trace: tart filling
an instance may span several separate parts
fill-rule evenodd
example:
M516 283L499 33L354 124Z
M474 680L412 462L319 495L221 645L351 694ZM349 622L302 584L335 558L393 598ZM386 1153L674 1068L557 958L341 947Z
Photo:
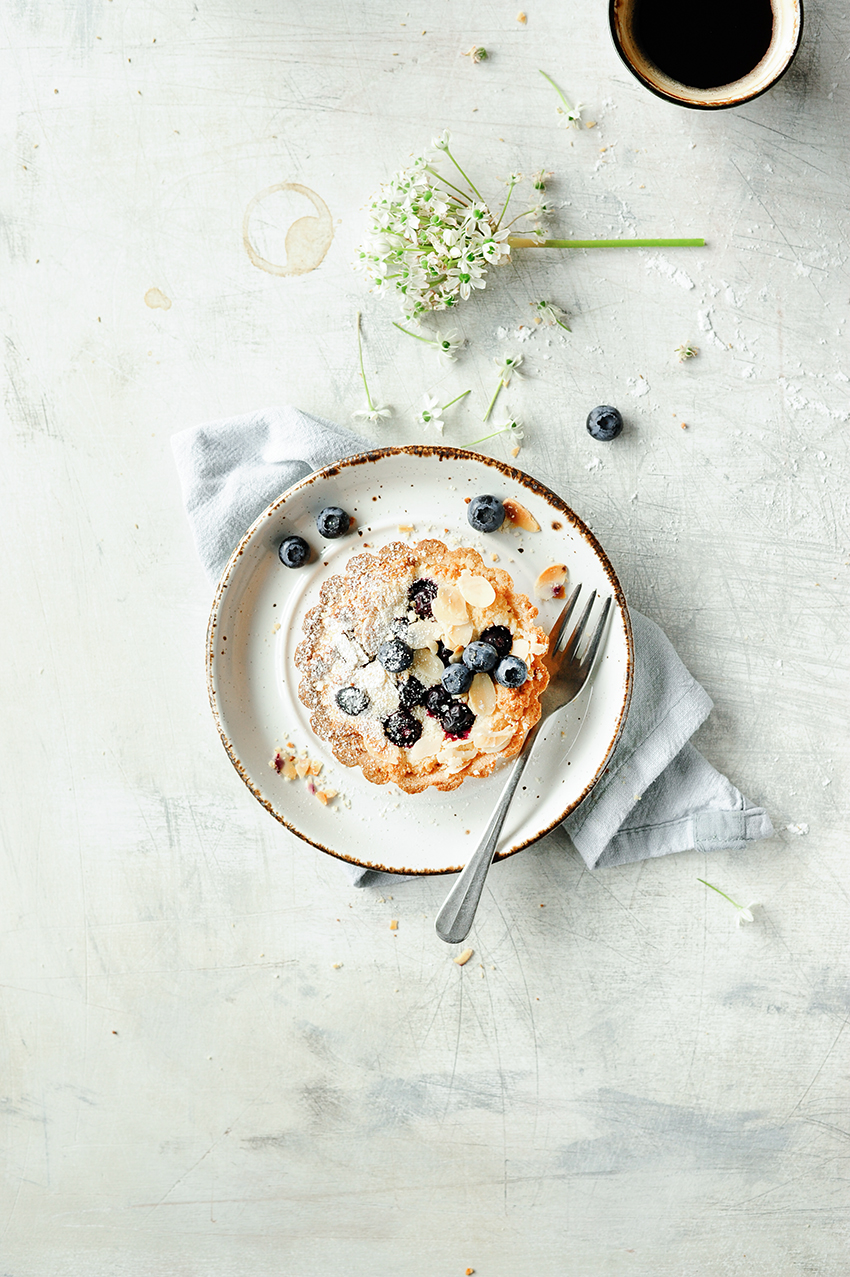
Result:
M485 565L478 552L468 547L449 551L441 541L425 540L414 546L393 542L375 555L359 554L350 561L344 573L330 578L321 588L319 604L307 614L294 661L301 673L298 696L311 713L311 725L343 765L360 767L368 780L380 784L392 781L411 794L428 788L455 789L469 776L483 777L519 751L527 733L540 719L539 698L549 679L541 658L549 646L546 634L533 623L538 611L514 586L508 572ZM464 665L446 678L447 668Z

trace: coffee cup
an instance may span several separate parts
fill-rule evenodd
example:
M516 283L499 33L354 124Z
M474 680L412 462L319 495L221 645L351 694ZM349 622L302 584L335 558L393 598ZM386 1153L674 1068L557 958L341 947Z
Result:
M610 0L609 19L614 45L626 66L646 88L665 100L693 109L722 109L740 105L764 93L783 76L799 48L803 27L802 0L685 0Z

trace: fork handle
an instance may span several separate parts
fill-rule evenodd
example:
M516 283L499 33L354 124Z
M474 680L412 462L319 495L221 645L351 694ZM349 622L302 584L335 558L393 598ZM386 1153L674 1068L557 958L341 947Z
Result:
M482 840L458 877L437 916L435 925L438 936L447 943L457 943L466 938L472 925L487 875L497 847L501 830L517 786L530 756L532 748L541 724L539 722L528 735L521 751L511 769L508 779Z

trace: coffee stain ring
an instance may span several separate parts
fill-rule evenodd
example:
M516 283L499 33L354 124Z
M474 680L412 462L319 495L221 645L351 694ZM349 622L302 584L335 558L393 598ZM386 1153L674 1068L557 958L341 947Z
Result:
M246 209L243 220L243 245L253 265L274 275L283 277L303 275L317 268L325 257L333 238L333 227L330 211L320 196L306 186L296 183L285 182L268 187L253 197ZM286 264L282 265L268 261L256 249L250 238L250 219L257 205L269 196L281 191L292 191L307 198L313 205L319 215L299 217L288 229L285 236Z

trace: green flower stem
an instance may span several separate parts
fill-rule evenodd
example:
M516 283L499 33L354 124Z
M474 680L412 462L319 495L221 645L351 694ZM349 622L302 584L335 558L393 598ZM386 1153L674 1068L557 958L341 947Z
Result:
M706 881L698 878L697 880L711 889L731 903L737 910L742 911L744 907L736 902L730 897L719 889Z
M550 239L542 241L522 236L509 236L507 242L511 248L571 248L575 249L625 247L705 247L705 240L701 238L649 239L636 238L583 240Z
M465 204L469 205L469 198L467 194L457 187L436 170L426 165L425 170L430 174L438 179L441 183L457 193L462 199Z
M573 107L557 84L548 74L541 70L538 71L550 84L554 88L564 105L569 115L574 115L575 112Z
M359 360L360 370L368 405L370 412L374 411L374 405L371 398L364 369L362 350L361 329L361 314L357 311L357 321L356 325L357 329Z
M507 426L500 429L477 440L473 441L467 446L471 447L486 441L503 433L509 432L511 427Z
M458 401L471 394L471 389L462 393L441 407L440 412L444 411Z
M394 327L412 337L432 346L436 344L433 340L416 333L412 332L400 325L396 322L392 321Z
M484 203L483 198L480 193L471 181L468 176L460 166L452 154L448 147L444 147L445 153L450 159L468 184L470 188L481 202Z
M487 421L495 404L497 398L504 384L502 378L500 377L497 387L482 419L483 423Z
M496 226L496 231L500 227L510 201L514 187L514 183L510 182L509 188L506 199L504 204Z

